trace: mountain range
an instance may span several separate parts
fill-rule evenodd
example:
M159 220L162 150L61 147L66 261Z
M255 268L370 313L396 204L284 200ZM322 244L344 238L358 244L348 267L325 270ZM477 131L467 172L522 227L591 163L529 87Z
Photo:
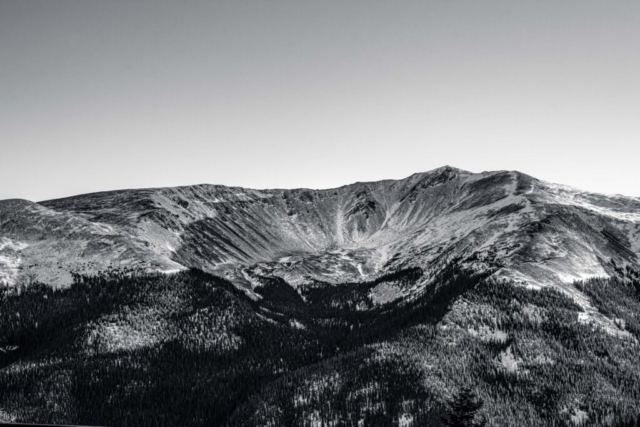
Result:
M589 302L564 285L576 280L612 276L611 260L621 266L640 266L640 198L596 194L542 181L518 172L502 171L475 174L447 166L427 172L415 174L405 179L358 183L328 190L256 190L215 185L103 192L35 203L22 200L0 200L0 279L9 285L26 278L60 286L71 284L73 272L85 274L126 266L170 273L193 267L226 278L251 294L258 282L256 276L278 276L295 286L319 281L332 283L371 280L398 269L418 266L427 272L415 292L452 259L475 271L492 270L497 277L505 277L533 287L553 286L570 293L585 306ZM381 289L370 295L374 302L408 297L397 290Z
M26 388L14 384L26 371L53 387L55 375L77 375L67 382L71 389L98 387L78 372L104 372L113 360L138 360L135 366L182 366L174 358L188 350L227 358L230 351L261 355L269 367L255 367L249 355L240 368L203 367L184 387L205 389L207 374L221 383L250 379L252 387L235 389L235 401L219 403L220 413L207 410L184 425L200 425L214 418L229 425L315 425L438 425L438 413L452 389L468 381L457 377L453 366L477 369L475 386L486 403L488 425L508 425L515 420L530 426L552 422L609 424L635 416L635 378L625 387L613 383L628 374L604 372L600 364L607 356L590 354L598 347L567 344L564 329L604 347L623 345L614 364L623 370L640 368L637 353L640 309L640 273L640 198L592 193L543 181L515 171L473 173L447 166L398 180L357 183L333 189L260 190L212 185L102 192L39 202L14 199L0 201L0 280L4 285L4 334L0 333L0 345L18 349L0 356L0 383L13 390L9 405L20 420L127 425L179 422L161 411L142 420L130 414L141 410L131 402L147 394L104 391L104 399L121 399L132 411L108 413L80 411L78 394L71 400L68 391L49 391L50 399L67 408L48 413ZM601 396L592 401L560 387L548 392L562 403L549 403L542 390L549 365L571 363L571 351L604 379L590 385ZM342 389L368 396L368 404L357 403L357 417L352 419L354 410L304 406L323 402L318 383L335 392L325 399L334 402ZM514 380L527 404L519 408L496 390L494 382ZM624 402L608 415L602 399L608 389ZM414 394L410 405L403 393L387 390L394 381L406 381ZM291 344L298 354L264 343L257 333ZM449 353L461 340L483 356ZM430 377L425 373L437 362L453 370ZM536 388L521 382L536 369L542 369ZM390 372L385 388L364 378ZM496 378L478 379L487 365L499 370ZM355 378L350 386L334 384L333 375ZM285 411L279 399L304 399ZM430 388L413 380L426 375L434 382ZM374 375L360 371L373 363L381 370ZM396 402L380 413L376 405L388 401ZM433 355L418 348L433 344ZM388 363L401 363L402 371L393 370ZM458 362L441 362L446 354Z

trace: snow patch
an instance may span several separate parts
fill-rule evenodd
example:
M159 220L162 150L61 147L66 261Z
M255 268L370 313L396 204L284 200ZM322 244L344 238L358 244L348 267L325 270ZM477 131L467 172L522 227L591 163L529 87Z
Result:
M492 341L505 342L508 337L508 333L504 331L491 328L485 325L481 325L478 329L472 328L468 328L467 332L471 334L472 336L477 337L485 341Z
M296 329L302 329L300 330L306 329L306 326L302 323L296 319L291 319L289 323L290 323L290 326Z
M513 353L511 346L508 347L500 353L498 360L501 365L509 372L517 372L519 367L517 366L523 361L516 358Z
M160 270L158 271L164 274L174 274L181 271L185 270L184 266L183 268L178 268L170 269Z
M398 426L401 427L411 427L413 423L413 417L412 415L408 413L403 413L405 414L400 415L398 421Z
M588 414L588 413L578 408L575 408L570 418L573 424L576 425L584 425L585 422L589 419Z

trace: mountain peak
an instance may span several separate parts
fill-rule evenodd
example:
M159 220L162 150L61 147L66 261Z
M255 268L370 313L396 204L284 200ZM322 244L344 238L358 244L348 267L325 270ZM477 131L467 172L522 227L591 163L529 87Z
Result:
M440 175L444 174L451 175L473 175L473 172L472 172L455 167L449 165L446 165L427 171L414 174L415 175Z
M97 268L109 262L151 266L163 270L194 267L225 276L239 285L250 289L251 272L275 275L294 282L310 277L336 283L374 277L392 269L411 265L430 269L453 258L479 257L473 268L494 268L536 284L560 283L570 279L606 274L606 265L601 261L614 258L622 262L635 262L640 252L640 202L585 193L545 183L518 172L502 171L474 173L448 165L401 179L352 184L333 189L260 190L212 185L102 192L31 204L25 201L0 202L0 236L29 245L22 255L10 254L12 264L43 266L41 248L50 247L50 253L60 253L59 258L46 255L50 270L58 271L58 261L72 269ZM6 266L14 279L22 270ZM542 252L554 255L543 263ZM16 206L24 207L18 216Z
M438 168L432 170L427 172L453 172L469 174L473 172L471 172L449 165L445 165Z

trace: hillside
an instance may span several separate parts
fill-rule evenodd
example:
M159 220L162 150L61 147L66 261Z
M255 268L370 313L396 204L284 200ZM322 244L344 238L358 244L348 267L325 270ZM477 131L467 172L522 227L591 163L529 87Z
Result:
M616 334L581 322L584 310L561 292L548 288L536 290L467 273L452 265L409 303L388 303L365 311L356 306L373 286L392 283L402 288L414 286L421 278L421 270L404 271L367 283L325 287L300 295L282 280L265 279L256 290L261 298L256 302L225 280L194 270L168 275L116 271L96 277L78 277L72 286L56 290L44 284L33 284L21 293L0 292L0 416L22 422L132 426L180 425L185 426L440 426L449 400L465 387L471 387L484 403L480 415L491 426L564 426L585 425L623 427L640 420L640 351L640 273L633 272L635 279L596 279L573 286L590 296L600 313L614 318L627 334Z
M446 167L402 179L356 184L328 190L255 190L211 185L105 192L37 203L21 200L0 201L0 339L0 420L91 425L362 426L441 426L451 400L468 387L484 402L479 415L491 426L591 425L613 427L634 426L640 415L640 199L594 194L508 171L473 173Z
M210 185L97 193L37 203L22 201L0 201L0 234L2 239L0 273L4 282L13 283L26 276L59 286L71 283L70 272L93 273L112 267L133 266L168 272L196 268L219 275L252 293L259 275L279 277L294 285L370 280L394 270L420 266L426 273L417 290L451 260L458 260L474 271L494 270L496 276L515 280L534 287L553 286L561 288L575 280L611 276L610 259L621 265L638 266L640 250L640 199L594 194L538 180L518 172L490 172L474 174L448 166L404 179L354 184L327 190L256 190ZM386 290L384 298L408 297Z

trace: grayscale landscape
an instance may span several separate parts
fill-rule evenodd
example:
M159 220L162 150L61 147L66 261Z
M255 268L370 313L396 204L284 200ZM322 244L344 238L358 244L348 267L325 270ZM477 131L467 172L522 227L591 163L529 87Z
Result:
M386 1L362 0L0 0L0 425L114 427L640 427L640 0L408 0Z
M3 414L17 421L93 425L392 425L407 426L444 424L459 389L483 404L472 418L479 425L634 425L640 404L640 198L604 195L546 182L515 171L473 173L447 166L398 180L358 183L327 190L258 190L212 185L103 192L35 203L17 199L0 201L2 296L0 374Z

